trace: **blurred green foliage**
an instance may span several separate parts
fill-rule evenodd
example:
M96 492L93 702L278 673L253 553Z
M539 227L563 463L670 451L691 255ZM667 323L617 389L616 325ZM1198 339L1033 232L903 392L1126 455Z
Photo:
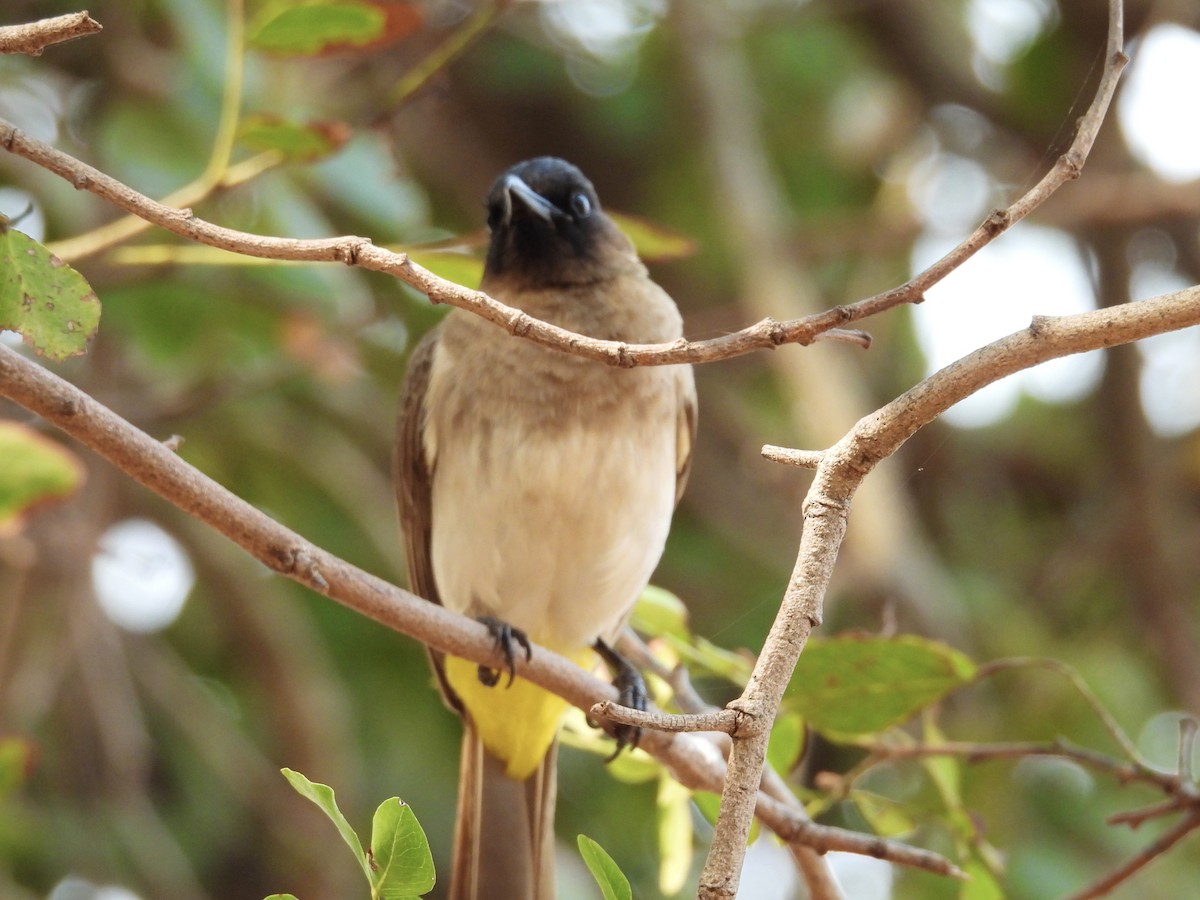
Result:
M401 795L425 828L439 866L449 858L459 725L438 701L421 647L276 577L87 453L88 482L72 500L32 515L25 530L0 540L0 897L42 898L67 875L127 886L145 898L256 898L282 890L307 900L360 895L361 875L348 855L329 853L330 825L277 775L283 765L335 786L348 819L361 831L381 798ZM196 214L237 229L292 236L364 235L386 245L428 246L466 283L477 273L484 190L514 160L550 152L573 160L594 180L606 205L694 242L694 256L654 265L654 276L679 300L693 338L750 325L772 273L747 269L712 128L711 101L695 71L697 1L634 9L628 37L606 57L556 23L551 4L517 3L413 95L391 103L388 90L456 33L466 11L460 3L426 3L422 27L377 50L288 59L246 51L240 117L347 129L346 145L315 164L268 164L256 176L202 192ZM1004 656L1046 656L1072 665L1148 754L1155 731L1200 708L1200 555L1200 444L1195 433L1168 440L1150 430L1137 399L1138 350L1112 350L1093 394L1066 406L1027 400L1004 423L971 432L934 423L880 469L896 486L870 518L853 515L822 631L911 632L956 648L978 664ZM443 313L392 279L344 268L186 263L175 239L148 231L117 248L72 260L104 301L104 319L89 355L56 369L156 437L182 436L181 456L316 543L381 576L405 583L388 473L396 393L409 350ZM965 2L713 4L754 88L744 101L763 137L762 168L784 212L774 238L830 307L902 282L921 223L903 185L916 164L955 144L940 114L951 104L976 110L994 137L972 150L1002 196L1038 178L1091 94L1103 34L1104 4L1059 0L1031 44L991 87L972 68ZM790 347L701 368L701 429L693 475L656 580L686 600L688 637L658 649L691 657L696 685L711 703L725 702L772 620L794 560L808 475L760 460L762 443L822 447L841 435L820 417L831 408L852 421L911 386L924 368L905 310L868 322L875 345ZM771 751L825 822L901 835L981 873L970 888L920 872L896 872L895 898L1063 895L1139 850L1149 833L1105 824L1106 814L1156 800L1155 794L1061 761L916 760L874 767L839 795L821 776L853 771L864 750L801 734L794 713L785 719ZM214 0L99 1L88 8L106 31L29 58L0 58L0 115L155 197L196 181L214 156L229 68L226 5ZM1096 712L1052 674L1022 667L970 683L897 733L911 740L1069 740L1118 754ZM105 527L131 515L154 518L185 545L199 577L183 616L161 635L121 634L93 604L89 560ZM640 899L660 896L658 778L603 778L597 756L566 747L561 762L559 835L589 834L612 854ZM1135 236L1151 231L1173 244L1177 275L1200 282L1195 210L1136 219L1056 218L1095 262L1101 303L1126 299ZM0 153L1 212L13 216L31 200L44 217L50 247L118 218L117 211L26 163ZM1189 896L1200 857L1194 841L1174 849L1127 889L1155 896ZM1112 122L1076 190L1135 169ZM70 11L69 3L9 0L6 23ZM804 353L814 372L845 366L861 405L837 378L800 377L789 362ZM587 873L564 863L563 897L595 896ZM160 263L135 263L121 254L153 247ZM235 147L234 168L268 146ZM1141 27L1142 5L1131 4L1129 32ZM1170 741L1155 764L1174 766ZM705 824L692 816L701 854ZM677 638L681 621L658 619Z

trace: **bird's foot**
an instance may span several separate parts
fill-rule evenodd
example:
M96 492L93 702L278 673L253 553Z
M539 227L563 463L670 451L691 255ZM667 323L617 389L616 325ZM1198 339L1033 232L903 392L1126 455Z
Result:
M523 648L527 663L533 657L531 644L525 632L500 619L489 616L481 616L476 619L487 628L494 640L496 648L503 655L508 676L507 687L512 685L515 674L516 648ZM499 682L501 671L481 664L478 669L478 680L486 686L493 687Z
M598 639L593 647L612 671L612 683L618 692L618 703L623 706L644 712L648 709L649 697L645 681L640 671L628 660L619 654L602 640ZM617 743L616 749L604 762L611 762L627 747L637 748L642 732L640 727L609 722L602 727Z

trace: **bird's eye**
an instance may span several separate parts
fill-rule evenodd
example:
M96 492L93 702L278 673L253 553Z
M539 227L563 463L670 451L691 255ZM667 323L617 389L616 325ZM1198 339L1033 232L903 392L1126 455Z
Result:
M571 210L576 218L584 218L588 216L592 209L592 205L586 194L580 192L573 195L570 201Z

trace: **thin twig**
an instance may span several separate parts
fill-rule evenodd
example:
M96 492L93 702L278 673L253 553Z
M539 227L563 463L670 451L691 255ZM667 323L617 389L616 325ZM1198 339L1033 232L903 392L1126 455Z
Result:
M241 112L241 98L245 72L245 13L243 0L226 0L225 72L219 118L208 161L202 173L190 183L174 191L162 200L164 205L174 207L186 206L200 202L219 188L230 187L247 172L258 174L281 163L283 158L277 151L267 151L238 164L237 173L232 173L231 163ZM153 224L135 214L111 222L79 235L49 244L50 251L66 262L73 262L101 252L127 240L148 229Z
M1124 825L1134 829L1140 828L1146 822L1179 812L1187 805L1177 798L1162 801L1137 809L1115 813L1107 817L1106 822L1111 825Z
M809 344L822 334L846 323L854 314L841 307L786 323L768 319L737 332L694 343L682 340L664 344L634 344L590 338L541 321L479 292L451 282L412 261L407 255L375 246L367 237L349 236L306 240L252 234L219 226L195 216L190 208L177 208L155 201L102 172L22 132L6 120L0 119L0 147L54 172L78 189L87 190L132 214L187 239L232 252L273 260L341 263L393 275L428 296L431 301L466 309L518 336L546 346L618 367L710 362L788 343Z
M816 469L819 465L823 455L821 451L814 451L786 448L770 444L762 446L761 455L768 460L807 469Z
M502 5L494 0L489 0L476 10L433 51L397 81L390 93L390 103L397 104L407 101L489 29L502 10Z
M892 745L874 744L868 746L871 760L878 762L946 756L959 757L972 764L1003 759L1020 759L1032 757L1051 757L1069 760L1088 768L1108 775L1121 784L1138 783L1147 785L1190 804L1200 806L1200 793L1192 783L1182 781L1177 775L1163 772L1137 762L1119 759L1061 740L1047 742L1004 742L994 743L948 742L933 744Z
M988 346L928 378L901 397L861 421L823 455L804 503L804 526L795 566L778 613L757 660L752 679L743 695L731 705L753 723L734 741L713 840L700 879L699 900L732 900L736 895L767 749L767 739L785 689L810 635L822 620L824 596L846 531L851 499L874 465L897 450L914 433L959 400L1011 372L1027 367L1029 357L1042 355L1079 352L1081 342L1105 346L1114 310L1103 310L1085 326L1089 331L1066 335L1057 328L1067 320L1035 319L1028 331ZM897 291L908 291L907 300L918 301L923 291L1043 202L1065 181L1078 177L1102 123L1127 57L1123 52L1123 10L1120 0L1110 0L1106 61L1094 99L1080 123L1070 149L1032 190L1001 214L993 214L965 243ZM1200 321L1200 290L1183 301L1184 320ZM1121 311L1124 319L1133 305Z
M74 386L10 348L0 345L0 395L43 417L188 514L225 535L269 568L375 621L437 649L484 665L501 666L492 637L483 625L417 597L343 561L276 522L182 460L165 443L146 434ZM773 831L789 833L798 844L812 840L831 849L877 854L890 861L950 874L955 868L942 857L889 842L881 847L873 837L837 829L809 832L796 824L805 822L803 810L762 793L761 821ZM722 756L702 737L648 732L638 745L665 765L683 785L698 790L720 792L726 769ZM600 700L616 698L615 689L554 652L536 646L531 661L516 659L517 674L586 710Z
M731 709L718 709L702 713L670 714L655 710L642 711L609 701L600 701L589 710L590 716L620 724L672 733L702 732L707 731L735 735L737 728L737 714Z
M20 25L0 26L0 54L21 54L37 56L48 46L96 33L102 30L102 26L90 17L86 10Z
M1194 814L1185 818L1126 862L1071 896L1068 900L1088 900L1104 896L1162 855L1190 833L1200 828L1200 814Z
M1097 717L1102 725L1127 758L1139 763L1145 763L1135 744L1086 682L1072 667L1059 660L1041 657L1032 658L1016 657L996 660L980 666L976 675L977 680L1001 671L1024 668L1038 668L1051 671L1067 679L1076 691Z
M626 627L619 640L618 650L643 671L654 674L671 685L674 701L684 712L697 715L714 712L720 709L703 700L693 687L686 667L680 664L668 670L632 630ZM787 846L803 878L813 900L841 897L841 891L826 861L815 848L806 845L801 837L787 841ZM779 805L779 815L787 815L801 821L811 821L811 816L777 772L768 764L764 770L760 791ZM715 732L708 735L727 757L731 742L727 734ZM778 823L771 819L763 818L764 823L778 834ZM944 867L949 862L935 854L936 859L930 865ZM765 815L769 812L765 806L756 808L756 815ZM860 852L866 852L872 848L865 842ZM871 836L859 836L864 842L871 840ZM953 874L940 867L938 873ZM893 862L902 864L898 858L888 858ZM888 849L901 846L888 844Z

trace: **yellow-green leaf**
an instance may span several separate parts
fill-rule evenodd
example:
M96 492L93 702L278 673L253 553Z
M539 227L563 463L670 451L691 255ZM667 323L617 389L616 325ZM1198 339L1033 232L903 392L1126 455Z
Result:
M371 867L358 836L337 806L333 789L327 785L313 782L302 774L288 768L282 768L281 772L297 792L317 805L333 823L344 840L355 855L368 880L374 882Z
M886 797L868 791L858 790L851 790L849 797L874 833L886 837L899 837L912 833L916 828L916 823L902 805Z
M247 147L256 151L276 151L292 162L312 162L336 153L351 136L351 128L343 122L289 122L277 116L263 114L248 117L243 121L239 133L239 140Z
M792 712L783 712L777 718L773 726L768 745L767 758L771 766L778 772L785 774L791 771L797 763L804 749L806 733L802 717Z
M383 802L373 816L371 843L374 897L384 900L417 897L433 889L435 881L434 863L425 834L410 807L396 796Z
M441 277L465 287L473 289L479 286L483 273L483 260L475 256L456 250L446 250L411 248L402 247L397 249L407 253L412 261Z
M0 215L0 329L16 330L38 354L57 360L82 354L99 326L100 302L83 276L55 256L45 247L28 236L9 227L9 219Z
M348 50L374 49L393 42L419 29L422 23L422 16L414 4L379 0L306 0L302 2L277 3L267 8L251 30L250 44L260 50L283 55L313 56Z
M1004 900L1006 895L996 876L984 863L977 859L970 859L961 866L968 877L961 884L959 896L960 900Z
M28 512L40 504L64 498L78 489L85 479L85 469L75 454L51 439L21 424L10 422L0 422L0 535L18 530Z
M630 623L635 630L650 637L659 637L670 634L686 638L688 634L688 616L686 607L678 597L665 589L649 584L642 592L635 606Z
M609 215L633 242L639 256L644 260L654 262L663 262L686 257L692 255L696 248L694 240L643 218L625 213L607 211Z
M631 887L626 877L608 853L594 840L581 834L577 840L581 855L601 890L604 900L632 900Z
M665 896L673 896L682 891L692 867L693 851L693 833L690 806L691 792L668 775L659 779L656 804L658 808L658 839L660 859L659 874L659 889Z
M810 640L797 665L786 694L787 703L815 729L832 738L851 739L877 733L902 722L973 679L977 667L962 653L941 643L914 636L879 637L854 634L831 638Z
M667 640L685 662L691 671L701 669L724 678L739 686L745 685L753 671L753 661L745 656L721 647L699 636L692 636L686 639L667 634Z

